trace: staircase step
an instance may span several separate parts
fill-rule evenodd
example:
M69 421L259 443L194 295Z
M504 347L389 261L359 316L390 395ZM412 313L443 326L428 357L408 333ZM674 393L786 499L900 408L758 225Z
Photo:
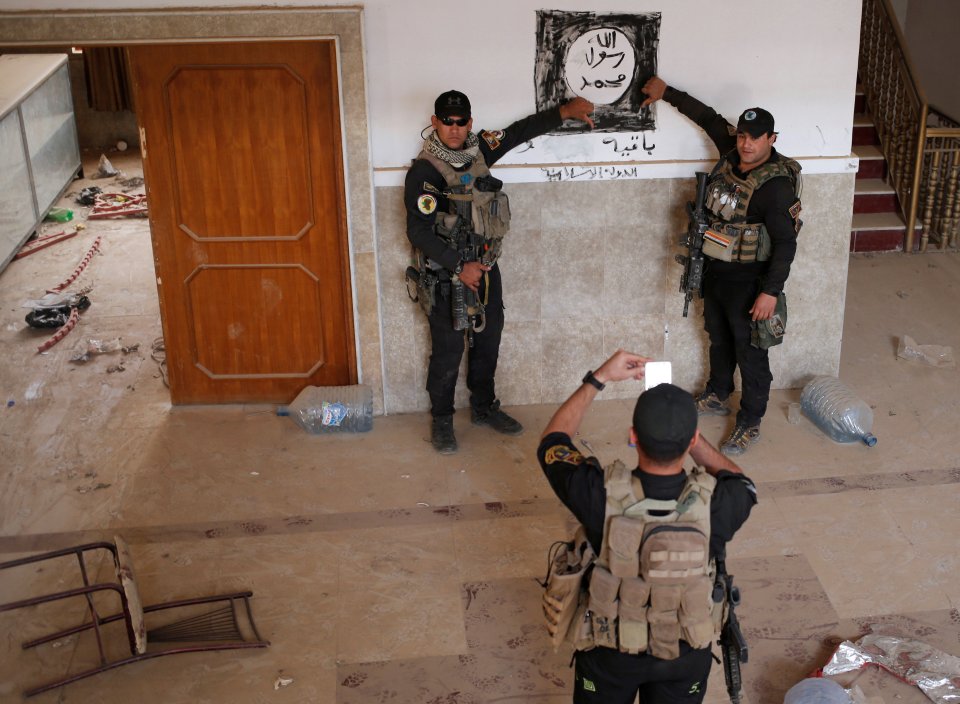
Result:
M850 252L903 251L906 227L904 222L898 213L855 213L852 218L851 241Z
M874 122L872 116L866 113L858 112L854 114L854 118L853 123L854 127L867 126L873 126Z
M895 193L894 188L884 180L877 178L866 178L855 181L855 195L868 194L872 195L885 194L891 194Z
M868 179L883 178L886 174L886 162L879 148L873 145L854 145L852 150L859 160L859 168L856 177L858 180L863 179Z
M852 141L853 145L880 145L878 133L872 123L867 125L854 126L853 129Z
M858 85L856 90L855 99L855 104L854 106L855 112L864 112L866 109L866 103L865 96L860 86Z
M885 159L879 147L872 145L854 145L852 152L861 160L868 160Z
M891 212L885 213L862 213L853 215L851 227L853 231L872 231L905 230L906 225L899 213Z
M899 212L898 200L893 188L880 179L874 178L862 178L855 181L854 213L870 213Z

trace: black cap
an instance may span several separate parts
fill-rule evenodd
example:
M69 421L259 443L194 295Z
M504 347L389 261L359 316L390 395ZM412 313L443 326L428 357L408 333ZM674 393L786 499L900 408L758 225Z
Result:
M698 426L698 414L695 401L690 393L672 384L664 383L642 393L638 399L633 413L633 426L641 449L654 460L670 461L681 456L686 452Z
M471 118L471 107L470 102L467 96L459 91L450 90L443 93L436 99L435 104L434 113L437 117L442 118L452 116L467 118Z
M774 119L771 113L764 109L759 107L753 107L746 110L740 115L737 126L737 132L744 132L755 138L769 133L774 132Z

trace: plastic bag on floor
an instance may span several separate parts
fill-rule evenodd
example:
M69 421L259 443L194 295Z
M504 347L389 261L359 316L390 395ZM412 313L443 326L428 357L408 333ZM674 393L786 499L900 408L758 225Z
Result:
M938 368L953 368L955 365L952 348L948 346L934 345L918 345L912 337L905 335L900 338L897 353L897 358L920 362Z
M880 634L868 634L856 642L843 641L823 670L825 677L861 669L866 666L873 665L889 672L907 683L915 685L932 701L938 704L960 704L960 658L939 650L919 641Z

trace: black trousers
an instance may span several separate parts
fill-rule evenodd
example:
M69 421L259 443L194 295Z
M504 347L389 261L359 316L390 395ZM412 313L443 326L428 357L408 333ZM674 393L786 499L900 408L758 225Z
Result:
M749 312L759 292L759 280L739 281L719 278L708 273L704 277L704 312L705 328L710 340L709 356L710 374L706 390L715 392L722 401L734 391L734 370L739 366L742 384L740 409L737 415L737 422L749 426L759 425L766 411L772 379L769 363L768 351L750 346L751 317Z
M481 301L486 301L486 326L482 331L473 333L473 346L468 353L467 385L471 393L470 402L472 407L481 412L489 410L496 400L494 379L498 361L499 349L504 322L501 277L499 267L495 265L481 281L479 296ZM453 329L450 299L439 296L429 318L429 324L431 336L431 354L428 369L426 388L431 398L431 412L434 417L454 414L454 396L461 361L465 347L466 333Z
M609 648L602 647L576 652L574 704L633 704L638 693L640 704L700 704L704 698L712 660L710 648L695 650L682 643L686 649L676 660L663 660L647 655L632 655Z

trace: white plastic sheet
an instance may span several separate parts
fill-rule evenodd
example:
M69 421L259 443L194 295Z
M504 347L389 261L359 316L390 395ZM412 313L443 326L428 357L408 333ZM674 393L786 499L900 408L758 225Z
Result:
M960 704L960 658L939 650L919 641L880 634L869 634L856 642L844 641L822 671L825 676L831 676L863 668L868 665L874 665L884 669L903 680L920 688L929 699L937 704Z

